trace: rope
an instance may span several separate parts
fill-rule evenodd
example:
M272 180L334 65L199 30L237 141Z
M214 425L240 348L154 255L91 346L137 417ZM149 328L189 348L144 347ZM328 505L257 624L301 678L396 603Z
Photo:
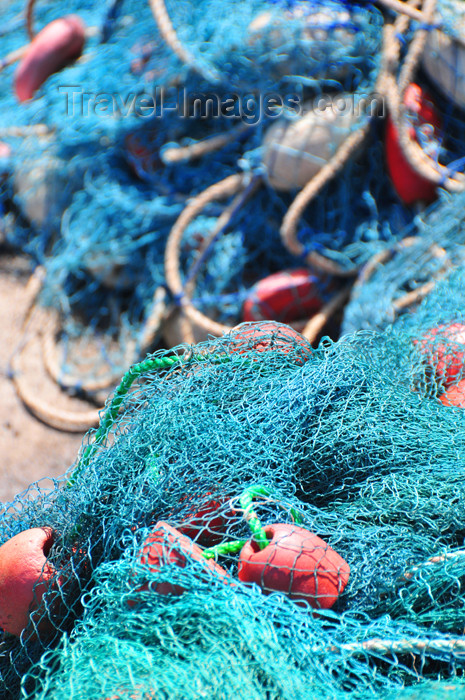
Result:
M268 546L269 540L252 506L255 499L264 497L269 502L270 491L264 487L260 486L252 486L245 490L241 495L239 499L240 505L244 512L244 517L252 533L252 537L259 547L261 551ZM207 559L216 559L220 556L225 556L237 553L247 544L248 540L238 540L220 544L202 551L203 556ZM291 507L290 512L294 522L301 523L302 519L298 511Z
M182 238L185 230L191 221L202 212L206 205L213 201L236 195L241 190L246 187L247 176L240 174L230 176L206 189L192 200L183 211L174 225L169 235L165 252L165 274L167 284L173 296L178 302L182 310L191 323L214 335L222 335L230 330L230 327L214 322L195 308L182 284L180 269L180 250ZM229 225L231 217L237 206L237 200L231 206L227 208L219 218L217 225L209 238L213 239ZM257 179L248 184L258 187L261 180Z
M195 57L180 41L174 28L167 10L164 0L149 0L149 4L154 18L159 30L161 37L183 64L187 65L204 77L215 82L219 80L219 76L215 71L211 70L207 71L198 64Z
M33 13L36 0L28 0L26 8L26 25L27 31L30 41L32 41L35 35L33 24L34 20Z
M250 127L249 125L242 125L234 129L229 132L212 137L184 147L174 147L166 148L161 154L161 160L167 165L171 165L190 161L199 158L217 151L235 140L244 134Z

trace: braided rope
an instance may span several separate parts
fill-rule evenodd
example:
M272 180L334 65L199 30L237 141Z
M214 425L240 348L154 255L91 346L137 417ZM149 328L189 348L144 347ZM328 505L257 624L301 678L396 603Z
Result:
M335 262L316 252L305 254L305 247L297 239L297 227L304 211L310 202L344 165L350 156L363 141L368 131L368 124L351 134L331 159L305 186L296 197L290 206L283 220L280 232L283 243L292 254L298 257L304 257L306 262L310 265L325 273L338 276L351 277L357 274L358 266L347 271Z
M415 9L417 8L410 3L403 2L400 0L377 0L377 3L385 8L401 14L411 19L416 20L423 24L428 24L428 21L421 10Z
M184 46L178 37L172 23L168 12L164 0L149 0L149 4L154 18L159 30L161 37L183 64L187 65L205 78L216 82L219 78L219 74L215 71L211 69L207 70L199 65L194 55L187 49Z
M99 420L99 411L94 409L89 411L70 411L49 403L37 396L35 392L31 390L29 382L25 375L25 368L29 366L27 351L33 341L39 339L41 330L51 323L49 315L42 309L34 307L27 319L27 325L35 326L32 337L23 340L20 346L14 354L11 360L11 377L18 397L32 414L47 425L56 429L71 432L84 432L90 427L97 425Z
M411 654L422 655L445 654L449 655L454 654L463 654L465 651L465 640L459 639L412 639L392 640L376 638L365 642L357 642L328 647L316 647L311 650L316 653L327 653L328 650L333 652L356 655L363 655L367 653L388 654Z

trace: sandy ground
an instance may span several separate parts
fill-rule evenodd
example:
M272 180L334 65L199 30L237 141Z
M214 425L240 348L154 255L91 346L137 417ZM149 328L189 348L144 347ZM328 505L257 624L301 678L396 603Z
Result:
M11 357L17 349L22 335L21 328L28 301L26 286L30 273L27 261L0 251L0 327L1 331L0 356L0 501L4 503L11 500L31 483L46 477L58 477L75 461L83 435L60 432L46 426L29 413L18 398L9 375ZM31 373L30 385L40 396L55 403L72 401L59 395L59 390L39 373L40 360L38 350L35 357L32 346L31 357L26 360ZM74 406L81 404L74 400Z

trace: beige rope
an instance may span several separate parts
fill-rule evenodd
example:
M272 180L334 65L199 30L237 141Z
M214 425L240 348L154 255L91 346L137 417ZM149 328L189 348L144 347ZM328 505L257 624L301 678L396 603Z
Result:
M44 328L50 321L43 310L37 311L37 306L33 312L36 322L32 337L24 341L14 354L11 361L12 380L19 398L33 415L43 422L51 427L68 432L84 432L90 428L99 425L99 411L95 409L90 411L76 412L57 407L39 398L32 389L25 373L25 369L28 365L28 355L27 351L33 340L37 340L40 335L40 328ZM28 318L28 323L33 320L32 316Z
M310 202L322 188L343 166L351 154L363 141L368 129L368 124L351 134L331 159L319 172L298 194L290 206L283 220L281 231L281 237L284 244L291 253L298 257L304 257L305 247L298 241L296 236L298 224L303 213ZM322 271L333 275L344 276L354 276L357 272L358 268L346 270L336 263L317 253L313 252L306 255L306 262Z
M122 371L110 371L97 378L92 379L63 373L62 364L62 357L63 353L60 349L56 339L59 330L58 315L56 312L52 314L55 320L42 330L42 353L44 366L51 378L58 385L67 390L73 389L82 391L86 394L93 394L98 391L110 388L117 384L121 377ZM123 362L125 370L136 361L137 354L136 342L132 339L125 339L126 350Z
M161 156L162 161L169 166L177 163L186 162L196 159L217 151L238 138L251 126L242 124L241 126L226 133L215 136L184 147L167 148L163 152Z
M200 214L207 204L213 201L235 195L245 187L246 176L239 174L234 174L211 186L195 197L187 206L178 218L169 235L165 252L165 271L166 281L171 292L176 297L181 297L181 308L192 323L215 335L221 335L229 330L228 326L214 322L195 308L183 289L179 265L181 241L185 230L191 221ZM231 214L231 207L228 207L219 218L215 229L224 226Z
M385 8L404 15L423 24L427 24L428 22L423 12L417 9L410 4L399 0L377 0L377 3L385 7Z
M149 0L149 4L151 8L153 16L163 39L166 43L184 64L194 66L195 62L194 56L184 47L178 37L170 19L164 0Z
M44 333L50 332L56 328L56 318L55 314L37 306L37 297L44 279L44 268L38 267L28 282L25 292L28 298L22 326L22 339L11 359L12 380L19 398L33 415L46 424L54 428L70 432L82 432L99 424L99 411L95 409L88 411L70 411L53 405L38 397L31 388L26 373L26 369L29 365L30 349L34 341L40 341ZM40 348L36 347L36 351Z
M444 263L431 280L393 301L392 307L395 314L397 314L425 298L435 287L440 280L450 271L451 267L450 261L445 250L434 243L428 248L432 258L444 258ZM368 282L376 270L390 259L397 252L410 247L420 240L417 236L411 236L404 239L397 244L394 248L381 251L374 255L363 268L353 288L354 292Z
M465 651L465 640L461 639L412 639L392 640L375 638L364 642L356 642L329 647L331 651L347 654L362 655L368 652L372 652L380 654L416 654L421 655L435 653L448 653L452 654L456 653L463 654ZM321 651L325 651L322 647Z

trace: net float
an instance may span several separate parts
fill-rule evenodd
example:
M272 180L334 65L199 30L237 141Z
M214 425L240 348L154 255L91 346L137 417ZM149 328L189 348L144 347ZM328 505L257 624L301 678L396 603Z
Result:
M434 373L437 380L447 389L458 382L464 374L465 356L465 325L461 323L454 323L450 325L442 325L430 330L419 340L414 341L415 345L419 345L425 360Z
M53 533L51 528L43 527L30 529L19 533L0 546L0 628L12 635L19 637L21 633L28 625L32 613L40 611L42 599L56 573L54 566L46 560L53 543Z
M446 406L455 407L465 408L465 379L463 379L455 385L450 386L444 393L439 396L439 400Z
M304 528L291 524L274 524L263 527L270 544L261 549L252 538L246 543L240 553L238 568L238 577L243 583L257 584L264 593L281 592L299 604L306 603L316 609L327 609L332 607L347 584L350 573L350 568L343 558L324 541Z
M389 115L386 124L385 148L387 167L393 185L399 197L405 204L410 205L420 201L430 203L436 198L437 190L437 184L417 173L405 157L400 145L397 131ZM408 130L409 138L416 141L435 161L440 146L438 136L441 124L439 116L429 95L419 85L411 83L404 94L405 115L410 124Z
M142 546L139 556L140 563L154 573L160 571L163 566L174 565L184 569L190 559L200 563L206 574L218 576L225 584L229 577L228 573L213 560L204 558L200 547L185 535L164 521L159 521ZM181 595L185 590L182 586L164 582L160 582L153 589L147 584L138 590L153 590L162 595Z
M81 19L76 15L70 15L54 21L47 25L34 37L21 60L14 77L15 89L18 100L22 102L29 100L50 75L60 70L71 61L78 58L83 51L85 40L85 27Z
M230 348L232 352L246 352L250 350L260 352L278 351L286 353L291 352L298 352L298 361L307 360L312 353L312 348L309 342L299 333L289 326L273 321L268 321L264 322L244 322L234 327L229 334L230 342Z
M243 304L243 318L245 322L261 321L267 319L273 319L287 324L293 321L301 319L307 319L322 308L323 304L318 287L318 278L303 267L298 269L281 271L260 280L252 289L250 295Z
M200 543L205 547L211 547L222 541L227 517L225 510L225 502L213 496L211 492L207 492L202 500L204 502L199 507L192 506L191 510L184 518L178 527L178 531L182 534ZM188 500L187 496L182 500ZM201 499L195 498L197 502Z
M263 164L267 181L277 191L289 191L302 188L328 163L348 137L361 123L353 95L337 95L329 103L322 98L321 105L317 100L315 106L310 103L303 104L303 116L293 118L286 116L275 121L267 130L263 142Z
M457 40L445 32L439 29L429 29L422 56L422 66L431 81L440 92L459 107L465 110L465 47L462 40ZM462 0L449 0L451 15L448 19L456 37L463 37L465 33L465 9ZM442 19L439 14L436 18L440 24Z

